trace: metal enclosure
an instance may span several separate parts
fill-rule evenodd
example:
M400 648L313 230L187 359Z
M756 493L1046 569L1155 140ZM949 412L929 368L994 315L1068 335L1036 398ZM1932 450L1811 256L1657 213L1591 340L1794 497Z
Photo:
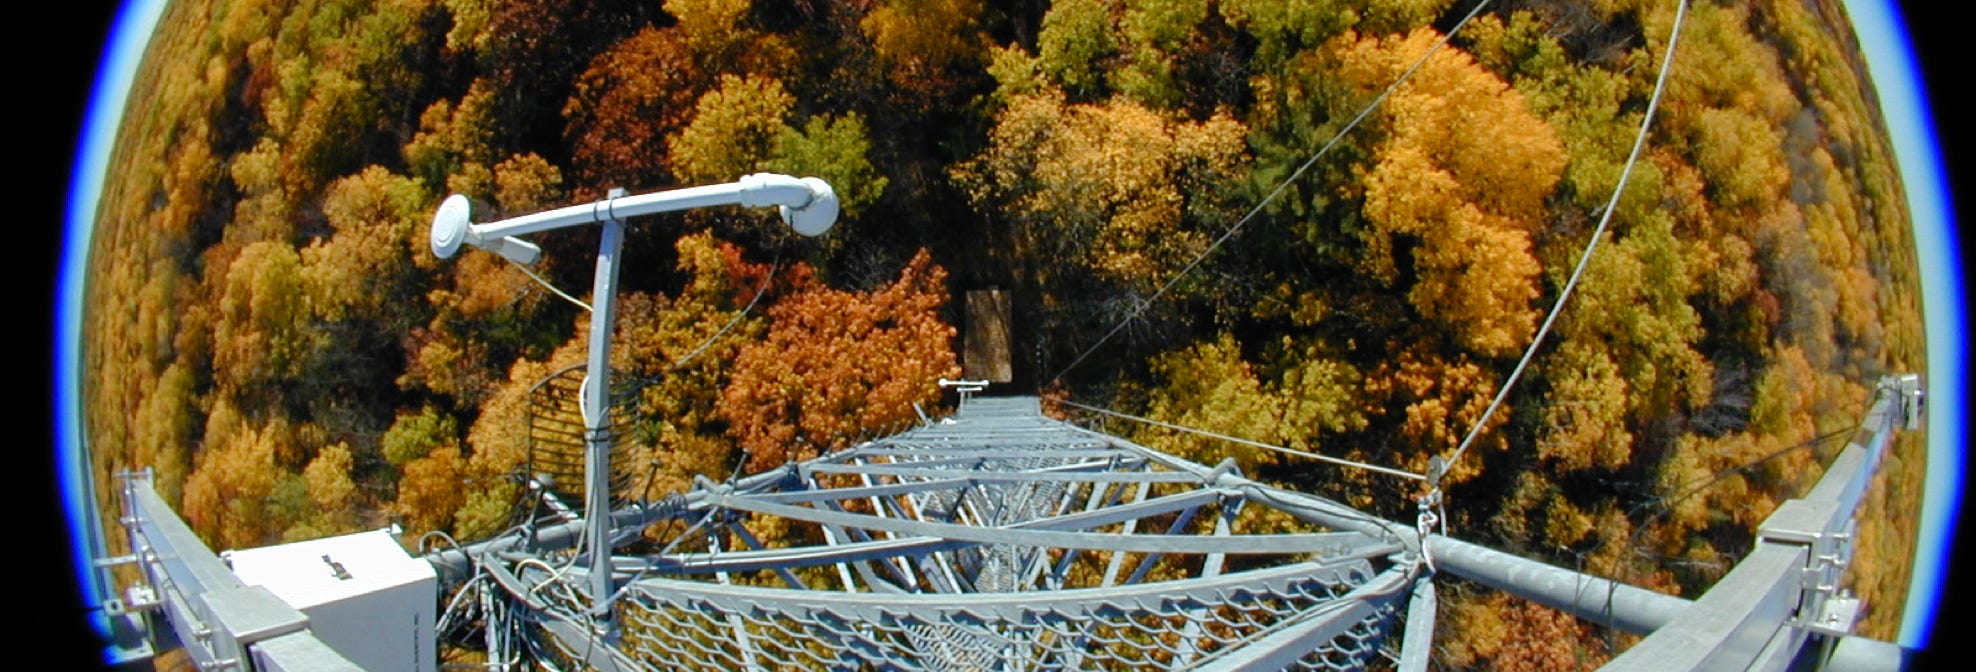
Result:
M243 583L263 588L307 616L312 630L324 643L364 669L376 672L432 672L435 668L434 631L438 578L430 564L407 553L400 547L392 530L375 531L231 552L223 556Z

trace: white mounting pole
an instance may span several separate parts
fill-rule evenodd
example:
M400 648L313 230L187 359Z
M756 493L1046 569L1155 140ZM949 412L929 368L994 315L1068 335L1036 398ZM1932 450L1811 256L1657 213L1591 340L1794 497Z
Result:
M611 579L610 451L614 441L610 424L610 376L609 347L615 319L615 287L618 279L624 226L618 219L606 219L602 224L591 302L592 307L587 362L580 398L580 405L585 427L585 511L589 521L585 531L585 547L591 558L589 582L593 600L591 615L607 628L612 616L608 596L614 592ZM622 196L622 190L612 190L612 199Z
M537 247L514 236L657 213L726 205L755 207L778 206L785 223L804 236L821 235L833 225L839 212L839 201L830 185L817 177L799 178L779 174L761 173L744 176L737 182L669 190L633 196L614 197L584 205L571 206L484 224L470 223L470 203L466 196L455 194L444 201L435 217L430 238L431 250L440 258L451 258L463 243L493 251L525 264L532 263L541 255Z
M581 399L585 431L585 544L591 561L588 576L593 603L591 612L604 632L611 627L610 597L613 593L611 552L612 518L610 507L609 349L615 314L615 296L624 232L623 218L729 204L753 207L778 206L783 220L800 235L817 236L829 230L839 213L839 202L832 188L823 179L761 173L743 177L737 182L626 196L623 190L613 190L605 200L482 224L470 223L470 199L458 194L447 197L436 213L430 234L431 251L440 258L451 258L464 243L493 252L522 264L531 264L540 258L540 248L515 236L589 224L603 224L592 294L588 358Z

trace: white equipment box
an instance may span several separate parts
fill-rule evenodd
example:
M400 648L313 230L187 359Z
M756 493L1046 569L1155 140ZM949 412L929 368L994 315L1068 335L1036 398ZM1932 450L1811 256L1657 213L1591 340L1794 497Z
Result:
M434 672L436 664L434 628L437 596L437 576L430 564L405 552L389 529L367 532L268 547L232 551L224 555L235 574L245 585L262 586L309 617L309 627L316 637L358 666L374 672Z

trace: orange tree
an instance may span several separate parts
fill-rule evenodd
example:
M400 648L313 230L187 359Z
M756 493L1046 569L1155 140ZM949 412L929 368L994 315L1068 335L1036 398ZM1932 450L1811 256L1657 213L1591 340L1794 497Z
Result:
M846 291L823 286L807 265L794 267L786 280L794 289L767 311L771 324L764 338L743 348L734 360L732 377L719 402L719 413L730 422L730 432L748 454L747 470L757 472L844 446L863 432L895 427L916 416L913 404L930 405L940 398L935 379L960 373L950 341L957 331L939 315L948 299L945 287L946 272L922 249L904 268L896 282L869 292Z

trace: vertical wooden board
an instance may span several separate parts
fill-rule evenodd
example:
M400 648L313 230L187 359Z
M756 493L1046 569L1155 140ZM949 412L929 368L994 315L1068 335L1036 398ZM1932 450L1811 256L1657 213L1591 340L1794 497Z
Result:
M964 341L963 366L965 378L1005 384L1013 379L1010 352L1009 302L1007 293L1001 290L971 290L966 293L967 320Z

